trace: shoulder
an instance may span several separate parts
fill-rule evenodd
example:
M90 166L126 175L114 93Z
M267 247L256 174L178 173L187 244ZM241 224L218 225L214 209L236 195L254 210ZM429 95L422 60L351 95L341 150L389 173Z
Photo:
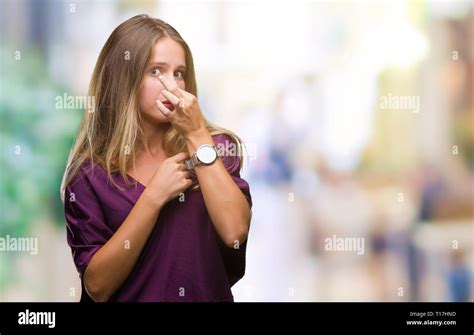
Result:
M224 133L221 133L217 134L211 136L216 144L220 143L224 143L229 142L235 143L235 140L229 135Z
M83 163L77 171L66 187L66 197L70 192L77 193L88 194L92 195L100 190L100 188L107 184L107 172L98 164L88 160Z
M92 226L95 231L103 230L105 221L105 217L103 209L103 195L102 180L103 176L108 174L97 164L93 164L90 162L85 162L79 168L77 172L65 188L64 208L65 216L69 230L73 238L80 238L74 236L82 236L82 234L90 234L87 232ZM83 235L90 239L91 235Z
M227 134L222 133L220 134L212 135L218 154L227 170L231 174L239 173L241 168L241 161L240 157L242 153L242 149L240 145L236 142L234 138Z

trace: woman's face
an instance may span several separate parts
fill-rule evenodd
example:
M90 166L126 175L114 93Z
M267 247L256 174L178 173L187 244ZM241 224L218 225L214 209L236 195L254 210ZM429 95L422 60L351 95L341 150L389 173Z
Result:
M141 116L145 121L153 123L169 123L167 119L159 110L156 103L156 99L163 102L167 100L160 92L165 88L158 77L160 73L171 81L174 81L179 88L185 90L185 78L186 74L185 61L185 52L181 45L177 42L167 37L163 37L158 40L153 48L150 61L146 68L139 94L139 104Z

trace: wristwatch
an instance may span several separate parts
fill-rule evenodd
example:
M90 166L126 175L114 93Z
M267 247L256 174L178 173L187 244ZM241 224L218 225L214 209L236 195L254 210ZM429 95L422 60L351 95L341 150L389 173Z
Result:
M216 147L212 145L206 144L202 144L204 145L199 146L195 153L191 157L190 159L185 161L188 170L194 169L195 166L200 165L209 165L213 163L217 159L218 155Z

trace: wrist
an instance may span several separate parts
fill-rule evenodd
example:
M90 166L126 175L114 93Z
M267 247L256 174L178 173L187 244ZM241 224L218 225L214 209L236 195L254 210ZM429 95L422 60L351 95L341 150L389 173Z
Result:
M188 153L191 155L203 144L207 144L214 145L214 142L207 128L202 128L204 129L197 130L188 134L185 136L186 144L186 145L188 149Z
M209 134L208 128L204 126L189 132L183 135L187 142L188 141L192 141L193 139L201 137L207 134Z
M165 198L164 200L162 193L158 194L155 192L150 188L146 188L143 192L141 198L143 198L143 202L149 207L155 210L160 209L163 207L166 202Z

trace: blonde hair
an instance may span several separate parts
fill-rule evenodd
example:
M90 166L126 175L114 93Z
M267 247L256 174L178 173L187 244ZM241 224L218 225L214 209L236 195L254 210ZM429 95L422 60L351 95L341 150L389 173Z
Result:
M142 132L138 101L138 94L146 68L151 56L153 47L160 38L168 37L179 43L184 48L187 73L184 79L186 91L197 97L197 89L194 66L191 50L177 31L170 25L162 20L143 15L137 15L120 24L111 34L101 51L93 72L88 92L88 97L94 97L95 101L94 109L85 111L75 141L68 158L60 189L62 202L64 198L65 189L86 161L99 164L106 171L113 185L120 188L114 181L112 177L112 173L119 173L129 185L127 171L135 164L137 147ZM171 125L164 133L164 149L169 156L186 151L185 139ZM231 131L213 124L206 120L207 127L211 135L224 134L229 136L236 142L242 167L243 160L241 139Z

